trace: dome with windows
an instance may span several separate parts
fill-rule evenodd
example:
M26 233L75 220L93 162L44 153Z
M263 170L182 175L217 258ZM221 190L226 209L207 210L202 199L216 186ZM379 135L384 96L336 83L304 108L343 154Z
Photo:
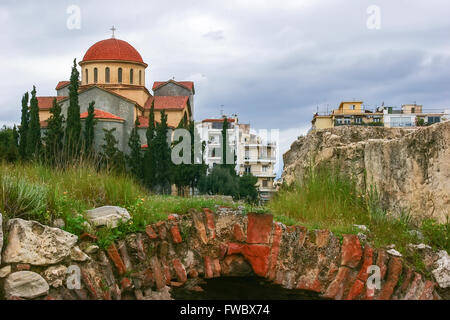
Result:
M94 61L105 60L109 60L124 61L135 62L144 64L142 57L138 51L132 46L128 42L113 38L103 40L96 43L89 48L85 54L82 62Z

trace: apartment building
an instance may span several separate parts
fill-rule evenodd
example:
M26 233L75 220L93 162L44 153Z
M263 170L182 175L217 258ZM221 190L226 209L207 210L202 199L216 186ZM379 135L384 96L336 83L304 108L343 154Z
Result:
M228 143L230 150L234 153L236 164L235 169L237 174L241 176L249 172L258 178L257 184L261 201L265 202L269 200L275 191L274 181L276 176L275 167L277 156L277 146L276 142L264 137L259 136L252 132L249 124L243 124L239 123L238 118L235 114L233 117L226 118L229 124L228 130ZM210 169L215 165L222 163L222 133L224 117L215 119L206 119L197 125L197 129L200 135L202 141L206 141L205 154L205 160Z

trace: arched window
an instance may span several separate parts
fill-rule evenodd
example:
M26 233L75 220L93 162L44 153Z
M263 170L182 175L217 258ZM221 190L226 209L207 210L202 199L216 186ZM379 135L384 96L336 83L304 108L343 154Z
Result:
M122 83L122 68L119 68L118 71L118 82L121 83Z
M134 72L132 68L130 71L130 84L133 84L133 74Z
M88 69L85 69L85 77L86 79L85 83L88 84Z
M108 83L110 82L110 69L108 66L105 70L105 82Z
M96 68L94 68L94 83L97 83L98 81L98 69Z
M139 74L139 85L142 85L142 72L140 69Z

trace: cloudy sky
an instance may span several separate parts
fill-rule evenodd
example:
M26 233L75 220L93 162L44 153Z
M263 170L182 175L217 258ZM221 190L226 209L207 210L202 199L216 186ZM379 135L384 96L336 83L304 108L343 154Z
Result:
M116 37L128 41L138 50L149 65L147 72L147 87L157 80L194 80L196 89L195 119L219 116L222 108L226 114L238 113L241 122L250 123L254 129L280 129L281 152L286 151L297 136L308 131L313 113L337 107L341 100L362 99L368 109L382 104L395 106L416 102L430 109L450 108L450 2L443 0L287 0L275 1L258 0L106 1L9 1L1 0L0 5L0 38L2 45L0 52L0 124L11 124L20 121L20 96L36 84L39 95L54 95L57 81L68 79L73 58L80 60L91 44L111 36L110 27L117 26ZM69 29L66 22L72 17L68 10L73 4L80 9L81 25L79 29ZM378 21L374 11L368 10L373 4L379 8L379 28L374 28Z

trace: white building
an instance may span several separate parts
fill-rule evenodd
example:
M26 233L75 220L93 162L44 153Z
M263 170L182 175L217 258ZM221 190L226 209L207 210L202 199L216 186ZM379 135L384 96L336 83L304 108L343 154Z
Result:
M265 137L261 137L251 132L249 124L240 124L236 115L231 118L226 118L229 124L228 135L228 142L230 149L235 157L236 164L235 169L237 174L241 176L249 172L258 178L257 186L258 186L260 198L263 202L269 200L275 191L274 180L276 176L275 170L275 166L277 159L277 146L276 141L271 141ZM202 141L206 142L205 151L205 163L211 168L216 164L222 164L222 131L224 118L206 119L196 125L199 134Z

